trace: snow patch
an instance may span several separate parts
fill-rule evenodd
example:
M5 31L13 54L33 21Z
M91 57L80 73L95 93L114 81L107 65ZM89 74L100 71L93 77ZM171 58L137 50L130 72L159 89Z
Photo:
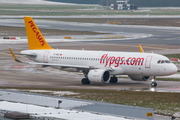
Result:
M67 5L65 4L70 5L70 3L65 3L57 2L53 2L41 0L0 0L0 3L3 4L3 3L10 4L32 4L36 5L39 4L53 4L51 5L55 4L54 5L60 4L65 5Z
M30 92L41 93L50 93L60 96L67 95L71 95L78 94L80 93L76 93L68 91L55 91L41 90L29 90Z
M180 118L180 112L176 112L178 113L173 114L174 117Z
M56 109L49 107L44 107L32 105L19 103L15 103L3 101L0 101L0 109L3 110L12 111L16 111L26 113L28 113L34 116L39 117L39 116L44 117L60 118L61 119L72 120L76 119L77 120L127 120L127 119L120 117L111 116L109 115L95 114L88 112L81 111L75 110L57 109Z

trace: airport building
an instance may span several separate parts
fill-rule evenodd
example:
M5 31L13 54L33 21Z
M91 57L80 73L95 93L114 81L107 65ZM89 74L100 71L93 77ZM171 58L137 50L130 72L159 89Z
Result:
M111 10L117 10L115 9L120 10L136 10L138 7L137 6L133 4L129 4L130 1L128 0L123 0L119 1L115 1L117 2L115 4L111 4Z
M129 10L130 8L130 4L128 4L129 0L123 0L119 1L115 1L117 2L115 4L111 4L111 10L116 10L114 9L123 10Z

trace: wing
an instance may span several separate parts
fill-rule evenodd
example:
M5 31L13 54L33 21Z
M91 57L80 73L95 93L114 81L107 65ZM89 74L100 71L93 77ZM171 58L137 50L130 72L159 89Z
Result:
M89 66L75 65L61 64L48 63L44 63L30 62L23 62L18 59L17 58L14 54L10 48L9 49L10 51L14 60L17 62L19 62L29 64L35 65L50 66L56 66L66 68L71 68L86 69L100 69L98 68L102 69L113 70L111 67L107 67L93 66ZM23 55L28 55L26 54L20 54ZM34 55L36 54L32 54L30 55Z
M29 64L37 65L50 66L55 66L67 68L76 68L87 69L91 69L94 67L88 66L72 65L62 64L45 63L41 63L33 62L29 62Z

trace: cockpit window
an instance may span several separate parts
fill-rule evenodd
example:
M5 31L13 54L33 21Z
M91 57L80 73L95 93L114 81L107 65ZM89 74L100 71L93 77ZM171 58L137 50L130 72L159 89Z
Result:
M158 64L167 63L171 63L171 61L169 60L158 60L157 64L158 62Z
M165 63L164 59L163 61L162 59L161 63Z
M165 63L171 63L171 61L169 60L165 60Z
M161 60L158 60L157 64L158 62L158 64L161 63Z

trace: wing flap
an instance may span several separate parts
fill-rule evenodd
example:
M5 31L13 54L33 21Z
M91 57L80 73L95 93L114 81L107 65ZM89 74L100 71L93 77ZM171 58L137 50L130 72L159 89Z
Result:
M56 66L66 68L72 68L85 69L105 69L110 71L114 69L110 67L104 67L92 66L88 66L74 65L60 64L47 63L43 63L29 62L29 64L37 65L48 66Z
M29 62L29 64L37 65L50 66L57 66L61 67L74 68L88 69L92 68L90 66L86 66L74 65L61 64L47 63L39 63L33 62Z

